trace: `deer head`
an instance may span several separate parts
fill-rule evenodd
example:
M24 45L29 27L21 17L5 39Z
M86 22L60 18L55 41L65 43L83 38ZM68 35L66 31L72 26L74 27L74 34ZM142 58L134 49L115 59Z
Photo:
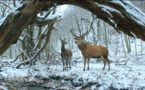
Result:
M61 38L60 38L62 45L68 44L67 43L65 37L63 41Z
M74 36L75 42L75 43L79 45L83 42L84 42L84 38L91 30L91 29L82 34L79 35L81 36L77 36L74 32L74 29L70 29L71 34Z

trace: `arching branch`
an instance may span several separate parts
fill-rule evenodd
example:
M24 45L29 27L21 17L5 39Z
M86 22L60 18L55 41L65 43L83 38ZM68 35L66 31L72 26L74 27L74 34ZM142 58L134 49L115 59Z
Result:
M32 2L23 3L17 10L13 11L13 13L10 13L0 25L0 55L7 50L7 49L11 44L16 43L17 40L21 34L25 27L26 27L31 24L34 24L36 19L37 19L37 14L43 11L47 11L53 7L55 5L70 4L82 7L83 8L88 10L97 16L97 18L99 18L103 20L109 24L116 29L116 30L121 31L128 35L135 37L137 37L143 40L145 40L145 14L138 9L128 1L124 0L81 0L35 0Z

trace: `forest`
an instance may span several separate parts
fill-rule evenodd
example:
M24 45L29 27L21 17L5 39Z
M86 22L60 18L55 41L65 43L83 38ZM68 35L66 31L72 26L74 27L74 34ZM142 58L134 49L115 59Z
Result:
M70 90L83 90L81 89L90 90L145 90L145 50L145 35L145 0L84 0L14 0L0 0L0 69L0 90L47 90L51 89Z

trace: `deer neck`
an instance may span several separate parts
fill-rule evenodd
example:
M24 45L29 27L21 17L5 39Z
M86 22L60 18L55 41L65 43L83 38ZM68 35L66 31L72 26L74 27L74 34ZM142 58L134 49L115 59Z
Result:
M61 51L65 51L65 45L62 45L61 47Z
M87 47L87 46L85 42L82 42L82 43L78 45L78 46L81 51L85 51Z

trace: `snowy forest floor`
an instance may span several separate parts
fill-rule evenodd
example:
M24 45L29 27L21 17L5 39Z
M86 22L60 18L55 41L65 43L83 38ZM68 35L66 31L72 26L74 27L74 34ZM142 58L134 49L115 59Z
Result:
M0 75L0 79L4 81L29 83L37 85L44 86L47 88L56 89L78 89L76 90L83 89L93 89L91 90L97 89L101 90L106 89L112 89L110 90L117 89L124 89L128 90L129 89L133 90L140 89L145 89L145 65L144 58L145 56L141 56L125 62L124 61L121 65L120 61L119 63L112 62L111 65L111 69L112 70L108 71L108 65L106 65L106 69L104 70L102 70L103 64L102 62L96 62L96 60L91 60L90 65L90 70L83 71L83 61L80 62L72 66L72 69L68 71L62 71L62 65L53 65L49 66L45 64L38 64L30 67L26 67L24 66L19 69L14 68L10 66L6 67L2 67L1 70ZM0 89L9 89L4 85L7 85L3 82L1 82L0 85Z

